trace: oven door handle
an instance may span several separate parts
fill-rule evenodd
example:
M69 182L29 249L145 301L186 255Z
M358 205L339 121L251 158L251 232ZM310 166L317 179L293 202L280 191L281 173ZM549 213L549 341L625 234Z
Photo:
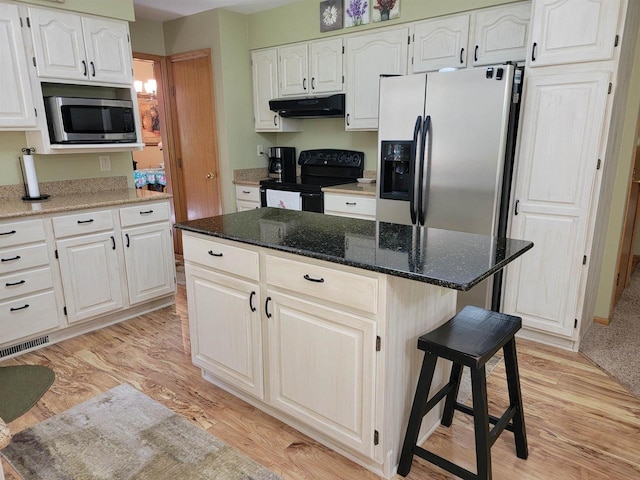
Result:
M300 192L300 195L303 197L318 197L323 195L322 192L318 193L319 192Z

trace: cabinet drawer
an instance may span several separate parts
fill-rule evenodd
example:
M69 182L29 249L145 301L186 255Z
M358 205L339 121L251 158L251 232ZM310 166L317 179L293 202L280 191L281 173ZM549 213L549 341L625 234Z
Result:
M71 215L62 216L53 218L53 225L56 238L91 233L113 229L113 216L111 210L104 210Z
M53 284L51 271L49 267L12 274L0 277L0 300L4 300L10 298L28 294L34 292L52 288Z
M49 264L49 257L46 244L38 244L40 245L27 246L11 249L5 249L0 252L0 275L12 272Z
M195 262L207 267L255 280L259 280L259 256L257 252L243 249L222 243L206 239L198 238L187 235L183 235L183 249L185 261Z
M260 202L260 196L259 187L253 187L241 186L239 185L235 187L236 191L236 200L245 200L249 201Z
M312 296L327 301L355 308L375 314L378 309L378 279L362 275L278 257L266 255L266 279L268 284L277 287Z
M120 208L120 222L122 227L133 226L150 223L164 221L168 221L170 217L169 205L166 202L164 203L142 205Z
M324 194L324 204L325 212L333 211L347 214L362 215L375 217L376 209L376 202L375 197L366 197L354 195Z
M0 302L0 344L12 341L58 327L59 323L56 303L53 291L47 291L41 293L5 302Z
M42 219L8 223L0 225L0 248L9 247L22 244L43 241L45 237L44 223Z

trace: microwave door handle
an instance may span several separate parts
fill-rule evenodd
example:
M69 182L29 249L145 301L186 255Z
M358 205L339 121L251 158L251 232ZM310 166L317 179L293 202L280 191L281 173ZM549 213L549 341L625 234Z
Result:
M417 220L417 210L416 208L418 204L419 198L417 198L419 190L419 183L420 177L418 169L419 163L417 160L419 148L418 140L422 126L422 116L418 116L415 124L412 144L411 149L410 166L410 170L412 173L412 180L409 187L410 211L412 224L416 224Z
M424 226L428 209L431 166L431 118L429 114L425 118L422 135L421 144L421 168L420 166L421 176L420 201L419 208L419 225Z

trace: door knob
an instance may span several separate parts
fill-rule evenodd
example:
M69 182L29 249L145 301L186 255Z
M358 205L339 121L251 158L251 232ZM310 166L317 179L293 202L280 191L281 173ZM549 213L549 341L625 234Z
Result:
M208 179L215 178L216 176L215 172L209 172L208 174L207 172L206 178Z

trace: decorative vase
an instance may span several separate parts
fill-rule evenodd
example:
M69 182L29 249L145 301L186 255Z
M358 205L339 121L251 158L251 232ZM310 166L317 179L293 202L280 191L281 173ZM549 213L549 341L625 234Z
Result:
M380 13L381 17L381 21L384 21L389 20L389 10L382 10Z

